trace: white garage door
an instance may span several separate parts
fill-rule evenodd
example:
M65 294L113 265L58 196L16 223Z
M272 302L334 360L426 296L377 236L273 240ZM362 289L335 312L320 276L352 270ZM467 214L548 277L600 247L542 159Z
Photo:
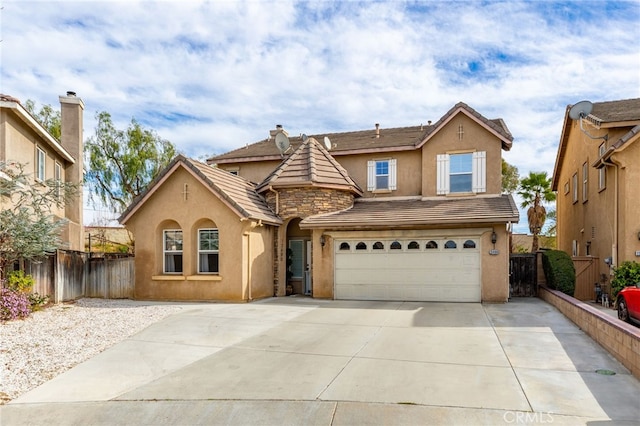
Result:
M477 236L441 239L373 240L337 240L335 246L335 299L366 300L438 301L481 302L480 240Z

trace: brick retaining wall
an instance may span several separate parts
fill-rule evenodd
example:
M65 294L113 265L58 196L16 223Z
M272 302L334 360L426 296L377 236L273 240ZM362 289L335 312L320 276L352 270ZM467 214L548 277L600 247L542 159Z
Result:
M540 286L538 292L538 296L556 308L604 348L628 369L635 377L640 378L640 328L623 322L585 303L566 295L561 292Z

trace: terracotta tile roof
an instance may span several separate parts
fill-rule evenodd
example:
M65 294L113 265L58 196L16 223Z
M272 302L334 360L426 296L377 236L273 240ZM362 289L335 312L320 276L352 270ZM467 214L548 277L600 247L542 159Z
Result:
M636 99L619 100L615 101L599 102L593 103L593 109L590 115L596 118L602 123L619 122L640 120L640 98L634 98Z
M155 192L162 182L168 178L178 167L183 166L199 178L206 185L226 204L242 218L262 221L268 224L279 225L282 221L268 206L263 198L257 193L253 184L245 179L225 171L179 155L150 184L145 192L135 199L118 220L124 224L138 208Z
M332 145L330 152L333 156L346 155L356 153L393 151L418 149L431 136L437 132L440 126L460 111L480 122L496 133L502 140L504 149L510 149L513 137L502 119L489 120L461 101L452 108L434 125L422 125L409 127L370 129L350 132L330 133L308 136L322 141L326 135L330 140ZM227 163L252 161L278 160L280 154L274 143L273 139L266 139L208 159L207 163ZM297 149L302 143L302 136L289 138L293 150Z
M511 195L499 195L495 196L481 196L466 198L448 198L404 200L390 200L372 201L359 199L355 202L353 207L339 212L313 216L305 219L300 224L300 228L325 228L370 229L405 226L409 227L425 225L466 225L470 224L518 222L519 218L519 213Z
M331 156L324 146L312 137L304 142L255 189L260 193L263 188L271 187L278 188L296 186L294 187L309 186L342 189L361 195L362 191L353 179L349 176L347 171Z
M20 100L16 98L9 95L4 94L0 93L0 101L12 102L16 103L20 103Z

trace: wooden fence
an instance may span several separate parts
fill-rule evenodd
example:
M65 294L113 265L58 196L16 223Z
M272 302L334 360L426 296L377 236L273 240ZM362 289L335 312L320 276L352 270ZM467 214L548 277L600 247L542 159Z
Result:
M598 266L599 257L583 256L579 257L572 257L576 273L576 282L574 294L574 298L582 301L595 300L595 284L600 281ZM607 291L604 288L603 291Z
M55 254L40 262L27 262L25 266L25 272L32 275L36 282L33 291L43 295L49 295L54 303L77 299L81 297L112 298L132 298L133 294L135 278L134 271L134 257L119 255L106 255L102 257L90 257L89 253L63 250L58 250Z

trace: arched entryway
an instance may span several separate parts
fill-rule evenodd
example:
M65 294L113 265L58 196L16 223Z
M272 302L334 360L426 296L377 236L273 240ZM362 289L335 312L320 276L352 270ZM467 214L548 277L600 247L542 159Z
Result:
M286 236L286 295L311 295L312 291L312 284L311 282L312 272L311 231L300 229L301 218L294 218L287 223Z

